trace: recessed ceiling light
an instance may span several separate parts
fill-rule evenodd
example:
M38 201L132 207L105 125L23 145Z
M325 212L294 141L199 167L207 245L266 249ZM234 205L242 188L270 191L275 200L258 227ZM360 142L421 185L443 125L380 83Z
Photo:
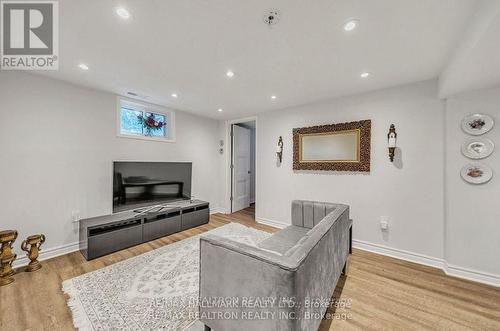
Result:
M368 78L371 74L368 72L364 72L360 74L360 77L363 78Z
M359 24L359 20L353 19L351 20L350 20L344 24L344 30L347 31L351 31L357 28L358 24Z
M120 7L116 9L116 14L121 17L121 18L126 19L130 18L130 12L126 9L122 7Z
M77 66L82 70L89 70L89 68L86 64L82 63L81 63Z
M276 95L272 95L271 98L272 100L273 98L273 100L277 98L277 96Z
M179 96L175 93L173 93L170 95L174 98L177 98Z
M234 72L230 70L229 69L226 73L226 75L229 79L230 78L234 77Z
M218 112L222 112L224 110L220 108L219 107Z

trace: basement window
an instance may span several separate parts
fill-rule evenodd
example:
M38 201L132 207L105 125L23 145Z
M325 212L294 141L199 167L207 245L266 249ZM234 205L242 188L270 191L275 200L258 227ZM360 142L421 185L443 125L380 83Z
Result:
M162 107L154 105L143 103L133 100L122 98L118 98L118 131L117 135L120 137L169 142L175 142L174 113Z

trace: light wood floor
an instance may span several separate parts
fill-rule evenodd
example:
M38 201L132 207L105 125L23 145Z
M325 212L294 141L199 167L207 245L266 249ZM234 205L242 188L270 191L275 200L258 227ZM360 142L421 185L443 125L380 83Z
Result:
M351 302L351 306L346 308L329 309L332 319L323 321L320 330L452 330L500 330L500 289L446 276L440 270L374 254L355 249L349 259L348 274L340 279L335 296L345 302ZM0 330L73 330L71 315L66 305L66 298L61 289L62 281L186 238L215 228L231 222L236 222L272 233L275 228L255 223L253 207L231 215L216 214L211 216L209 224L124 250L89 262L85 260L79 252L69 254L42 262L43 268L33 273L19 272L15 277L15 282L5 287L0 287Z

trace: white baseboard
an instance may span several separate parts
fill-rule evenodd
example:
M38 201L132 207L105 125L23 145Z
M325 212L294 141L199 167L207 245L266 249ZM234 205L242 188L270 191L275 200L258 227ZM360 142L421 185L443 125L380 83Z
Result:
M45 260L66 254L74 252L79 250L79 242L75 242L73 243L67 244L47 249L41 248L38 260L41 261ZM15 268L27 265L29 262L28 256L23 256L18 259L14 261L13 266Z
M443 267L444 260L429 256L398 249L393 248L382 245L370 243L364 241L353 239L353 247L363 250L379 254L407 261L442 269Z
M267 225L281 229L282 229L291 225L292 224L288 224L281 222L275 221L263 218L257 217L255 218L256 222L262 224Z
M468 280L486 284L491 286L500 287L500 275L497 275L471 269L468 269L453 265L451 265L444 261L443 270L447 275Z
M220 213L224 214L226 213L225 208L217 207L213 208L210 208L210 214Z
M364 241L353 239L353 247L363 250L403 260L433 267L443 270L446 275L485 284L497 287L500 287L500 275L495 275L471 269L456 266L448 264L445 260L420 254L376 244L370 243Z

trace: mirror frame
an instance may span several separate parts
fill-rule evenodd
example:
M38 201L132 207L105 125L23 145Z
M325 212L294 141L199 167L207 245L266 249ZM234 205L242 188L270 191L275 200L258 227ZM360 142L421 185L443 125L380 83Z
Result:
M370 172L371 131L371 120L363 120L361 121L335 124L298 128L293 128L293 170L309 170L332 171ZM343 132L351 132L353 131L359 131L358 160L356 161L333 160L319 161L301 161L301 147L302 136L309 135L341 134Z

